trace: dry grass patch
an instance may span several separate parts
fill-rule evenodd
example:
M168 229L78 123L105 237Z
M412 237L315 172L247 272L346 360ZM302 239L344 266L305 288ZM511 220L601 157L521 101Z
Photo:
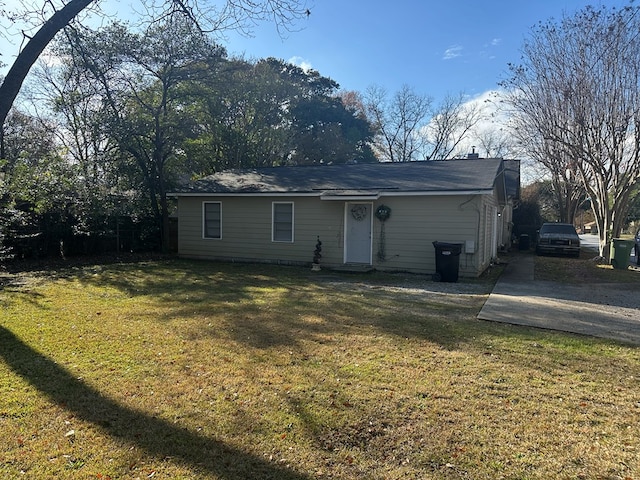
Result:
M535 257L535 280L559 281L565 283L626 283L640 285L640 267L631 264L628 270L614 269L610 264L603 264L595 260L597 253L583 250L580 257L576 258L548 255Z
M305 269L179 261L163 261L138 264L87 267L0 291L0 399L0 477L9 478L317 479L468 478L639 478L640 360L638 350L610 342L479 321L475 319L492 285L484 280L449 285L437 284L418 276L313 274Z

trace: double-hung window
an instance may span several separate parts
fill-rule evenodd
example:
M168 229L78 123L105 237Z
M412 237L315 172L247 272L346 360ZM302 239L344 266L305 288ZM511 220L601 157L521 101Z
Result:
M294 204L291 202L273 202L272 207L272 242L294 242Z
M221 202L203 202L203 237L209 239L222 239L222 223L221 219L222 215L222 211Z

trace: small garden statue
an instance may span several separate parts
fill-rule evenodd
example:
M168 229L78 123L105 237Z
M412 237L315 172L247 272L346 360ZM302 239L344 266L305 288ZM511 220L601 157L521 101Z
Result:
M319 235L317 238L317 242L315 248L313 257L312 270L317 271L321 270L320 269L320 258L322 257L321 252L322 248L321 247L322 243L319 238Z

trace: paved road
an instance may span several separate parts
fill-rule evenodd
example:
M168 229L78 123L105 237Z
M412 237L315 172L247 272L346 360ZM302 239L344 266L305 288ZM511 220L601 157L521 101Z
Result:
M581 246L585 249L596 252L600 251L599 250L599 239L598 235L590 234L580 234L579 236L581 240ZM640 259L636 258L634 250L632 248L630 258L630 264L640 265L638 262Z
M581 234L579 235L581 242L581 246L586 249L598 251L599 247L599 238L597 235L589 234Z
M640 345L640 293L637 289L637 285L611 284L568 285L534 280L534 257L530 254L519 254L512 257L478 316L479 319L569 332L616 340L625 343Z

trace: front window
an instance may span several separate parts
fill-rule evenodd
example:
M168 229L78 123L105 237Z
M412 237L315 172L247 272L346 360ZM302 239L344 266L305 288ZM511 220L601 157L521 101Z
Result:
M274 202L272 212L272 241L277 242L293 242L294 236L294 207L293 203L282 203Z
M203 202L203 237L213 239L222 239L221 207L221 202Z

